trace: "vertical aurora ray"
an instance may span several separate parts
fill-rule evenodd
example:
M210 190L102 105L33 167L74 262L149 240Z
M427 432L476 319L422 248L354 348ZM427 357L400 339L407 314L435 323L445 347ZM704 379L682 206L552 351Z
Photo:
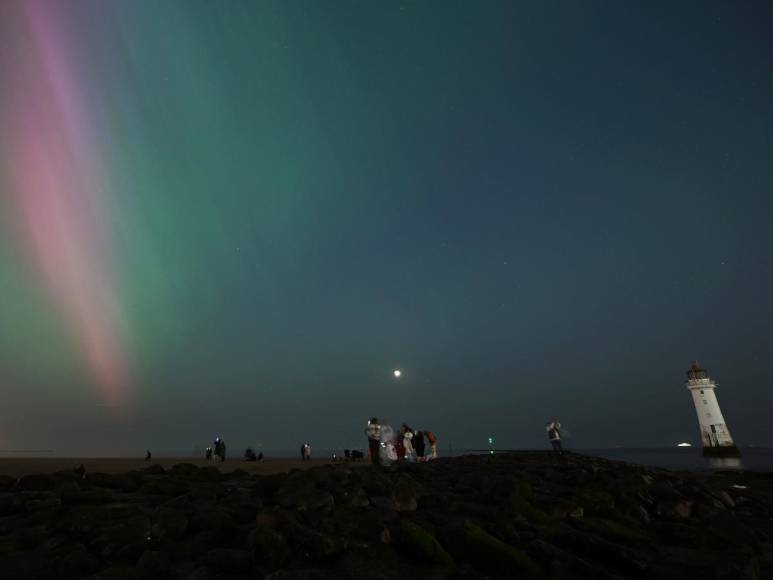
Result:
M8 90L4 102L3 172L7 175L6 189L14 207L25 248L51 299L76 341L85 363L107 402L113 406L126 401L129 380L128 359L121 331L121 303L112 255L110 226L110 194L97 135L91 129L89 105L81 88L86 81L77 67L73 47L74 40L57 12L57 3L43 0L33 0L17 3L10 12L21 31L15 34L17 44L13 61L5 59L0 81Z

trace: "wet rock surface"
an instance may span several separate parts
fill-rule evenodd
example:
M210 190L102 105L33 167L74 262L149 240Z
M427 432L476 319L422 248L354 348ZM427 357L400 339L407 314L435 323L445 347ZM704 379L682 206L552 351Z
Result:
M381 468L343 463L270 476L254 476L239 470L229 474L184 463L166 470L159 466L122 474L60 472L50 475L0 479L0 570L4 579L114 578L227 579L247 578L290 579L482 579L486 578L559 579L773 579L773 474L741 472L695 473L670 471L569 454L523 453L471 456Z

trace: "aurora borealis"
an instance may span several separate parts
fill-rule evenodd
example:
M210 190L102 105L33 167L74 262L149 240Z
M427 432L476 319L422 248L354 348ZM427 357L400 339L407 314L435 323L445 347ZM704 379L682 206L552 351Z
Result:
M689 362L698 357L720 382L719 400L739 442L773 443L755 410L773 405L765 363L773 346L771 292L773 157L771 10L767 3L688 3L667 7L595 2L553 10L539 3L396 2L379 4L221 1L5 0L0 5L0 381L0 448L110 453L193 449L220 433L235 448L292 448L307 438L320 447L357 445L365 421L373 415L432 429L458 446L473 446L492 432L513 446L541 445L544 418L557 415L583 444L658 444L695 438L694 412L681 380ZM635 425L631 415L657 415L663 425Z
M120 401L125 396L129 381L124 341L121 335L120 297L113 269L109 206L112 194L96 135L90 132L90 105L79 84L80 74L75 65L71 39L49 4L38 2L20 3L21 22L27 24L25 49L16 65L16 74L4 84L8 91L6 144L4 154L9 181L6 185L18 215L19 233L51 301L69 328L88 369L107 401Z

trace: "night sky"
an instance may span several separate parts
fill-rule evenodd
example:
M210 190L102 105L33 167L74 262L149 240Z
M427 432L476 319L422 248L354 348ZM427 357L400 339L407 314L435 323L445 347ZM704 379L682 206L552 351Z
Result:
M116 454L201 448L219 434L233 448L293 449L306 439L317 447L365 446L363 430L369 416L436 431L442 449L484 446L489 433L501 447L547 447L544 422L556 415L570 432L569 447L666 446L700 439L684 372L696 358L719 383L718 398L738 445L773 445L773 224L773 4L769 2L496 2L382 2L3 0L0 11L0 449L51 449L59 453Z

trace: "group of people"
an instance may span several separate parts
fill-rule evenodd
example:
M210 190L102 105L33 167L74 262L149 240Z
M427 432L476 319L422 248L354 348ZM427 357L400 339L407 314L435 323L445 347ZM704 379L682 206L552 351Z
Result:
M344 461L357 461L363 459L364 455L363 452L357 449L352 450L348 449L344 449Z
M369 447L369 456L373 465L389 464L395 461L410 461L423 462L438 457L437 438L433 432L428 430L415 430L404 423L396 434L390 425L382 425L377 418L373 417L368 423L366 430Z
M397 461L407 461L424 462L438 457L438 443L436 435L430 430L414 430L404 422L396 434L390 425L383 425L374 416L368 423L366 431L368 442L368 455L373 465L385 465ZM546 431L554 452L563 453L561 438L561 423L554 419L546 423ZM212 446L206 447L205 456L208 461L224 462L226 458L226 444L221 438L217 437ZM263 461L263 452L257 454L249 447L245 453L245 461ZM311 445L307 442L300 447L302 461L311 461ZM351 451L347 449L344 453L345 459L355 461L364 455L358 450ZM146 461L150 461L151 455L147 450ZM335 453L332 460L337 460Z
M263 461L263 453L262 451L257 454L255 452L252 448L248 447L245 451L244 458L245 461L254 461L259 462Z
M214 442L213 446L207 447L205 451L205 457L208 461L212 461L214 459L215 462L224 462L226 458L226 446L224 441L219 437L217 437Z

